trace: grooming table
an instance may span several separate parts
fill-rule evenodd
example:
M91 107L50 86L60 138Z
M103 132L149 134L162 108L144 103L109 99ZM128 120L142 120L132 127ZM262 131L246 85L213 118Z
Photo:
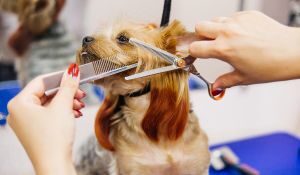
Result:
M260 172L260 175L300 175L300 139L286 133L276 133L268 135L227 143L213 146L212 145L210 149L212 150L219 147L226 146L230 147L233 151L239 158L241 163L246 163ZM239 175L239 172L232 168L227 168L221 171L216 171L210 167L209 175Z

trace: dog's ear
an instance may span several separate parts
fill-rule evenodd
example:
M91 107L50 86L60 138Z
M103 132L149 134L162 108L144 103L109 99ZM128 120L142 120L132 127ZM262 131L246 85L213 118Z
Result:
M158 75L154 76L151 80L151 87L150 104L142 122L142 127L146 135L153 141L158 142L160 138L167 140L176 140L182 135L186 125L188 117L189 109L189 101L187 80L189 75L181 70L173 72L167 73L163 75Z
M112 115L114 114L119 101L119 97L108 93L105 98L102 104L97 113L94 126L95 130L96 137L98 141L104 148L109 150L114 151L114 148L109 139L110 130L111 120Z
M184 131L187 122L189 110L188 82L188 75L185 71L179 70L167 73L155 75L150 78L151 89L150 100L150 104L148 109L143 119L142 124L142 128L147 136L153 141L158 142L161 138L167 140L176 140L181 137ZM186 30L180 22L175 20L167 26L158 30L158 35L155 39L155 45L171 53L176 53L176 47L179 43L178 44L177 38L186 34ZM146 64L150 67L155 67L158 65L154 65Z

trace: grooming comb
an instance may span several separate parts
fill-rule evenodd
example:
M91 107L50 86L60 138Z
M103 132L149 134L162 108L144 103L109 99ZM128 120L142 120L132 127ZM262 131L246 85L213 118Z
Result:
M120 65L116 64L111 61L103 59L102 59L95 61L85 64L79 66L80 72L80 84L84 84L90 82L122 72L137 67L137 63L129 65ZM61 72L54 73L44 78L43 80L45 87L45 96L49 96L57 92L59 88L62 77L63 77L64 71L59 71Z

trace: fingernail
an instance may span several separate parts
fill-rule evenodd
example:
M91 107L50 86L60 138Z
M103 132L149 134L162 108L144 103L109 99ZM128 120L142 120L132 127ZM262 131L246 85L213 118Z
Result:
M73 63L69 65L68 72L67 72L69 76L70 74L72 76L73 69L75 65L74 63Z
M84 108L85 106L86 105L82 102L80 102L81 107Z
M76 64L72 63L72 65L71 63L68 69L68 73L73 79L73 77L77 78L79 74L79 66Z
M220 88L218 88L214 90L213 89L212 94L214 96L216 96L222 93L224 90Z
M79 116L83 116L82 115L81 111L77 110L76 110L79 114Z
M83 94L83 98L86 97L86 93L84 91Z
M73 70L73 77L76 77L77 78L79 74L79 67L76 63L75 66Z

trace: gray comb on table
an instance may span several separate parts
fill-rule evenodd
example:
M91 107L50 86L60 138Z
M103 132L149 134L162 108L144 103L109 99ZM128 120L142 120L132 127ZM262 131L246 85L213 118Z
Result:
M108 60L102 59L101 60L95 61L82 65L79 66L80 72L80 84L82 84L90 82L109 76L128 70L137 67L137 62L136 64L126 65L121 65L123 66L114 63ZM48 76L43 79L43 80L45 87L45 96L49 96L57 92L59 88L62 77L63 77L64 71L60 71L60 72L55 73Z

